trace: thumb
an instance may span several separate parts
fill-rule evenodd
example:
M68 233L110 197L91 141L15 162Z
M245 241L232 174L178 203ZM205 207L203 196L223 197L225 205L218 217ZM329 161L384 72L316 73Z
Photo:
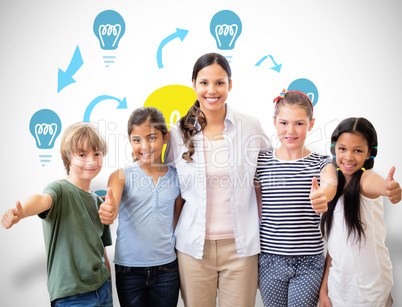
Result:
M314 192L317 190L318 190L319 186L318 185L318 181L316 177L313 177L312 182L312 186L311 191Z
M394 176L395 170L396 169L394 166L392 167L391 168L386 179L387 182L392 181Z
M112 190L109 186L107 189L107 193L106 197L105 202L107 202L107 203L112 205L114 203L114 199Z
M22 216L23 212L23 209L21 204L20 201L17 201L16 206L16 215L21 216Z

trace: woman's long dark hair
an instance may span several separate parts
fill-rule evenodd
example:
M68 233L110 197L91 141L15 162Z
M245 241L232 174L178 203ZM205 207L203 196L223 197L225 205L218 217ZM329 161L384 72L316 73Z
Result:
M193 162L192 156L195 150L194 137L206 127L207 123L205 115L200 108L200 104L198 100L196 100L193 106L189 110L187 114L181 118L179 122L180 128L183 134L183 139L184 143L188 150L187 152L183 153L182 158L189 162ZM219 65L227 72L228 76L229 82L231 82L231 69L229 64L225 57L217 53L209 53L200 57L196 62L193 68L192 81L195 82L197 78L198 72L202 69L215 63ZM201 127L198 131L195 125L196 120Z
M328 211L322 214L321 221L321 232L326 239L330 236L332 226L334 209L339 198L343 195L344 199L344 216L349 238L352 233L356 235L357 241L361 243L361 239L364 235L364 229L365 225L361 222L360 205L360 181L363 171L362 169L353 174L352 178L348 185L345 188L345 178L341 171L338 171L338 185L336 195L328 204ZM374 164L374 158L377 154L377 135L374 127L367 119L351 117L344 120L340 123L334 131L331 137L331 152L334 158L332 162L337 169L338 167L335 156L335 147L339 137L344 133L352 133L364 137L367 141L370 158L366 160L363 166L365 170L371 169Z

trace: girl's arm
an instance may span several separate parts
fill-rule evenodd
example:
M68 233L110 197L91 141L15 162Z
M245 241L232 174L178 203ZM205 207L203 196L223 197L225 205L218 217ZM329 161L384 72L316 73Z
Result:
M328 202L332 200L336 193L337 187L337 177L335 168L332 164L328 164L321 170L320 175L320 186L318 186L317 180L314 176L312 183L312 186L310 196L312 206L316 213L322 213L328 211L328 205L327 207Z
M331 164L328 164L321 170L320 175L320 186L324 191L324 195L325 193L328 202L332 200L336 194L338 182L335 166Z
M401 199L401 188L398 182L394 180L395 167L392 167L386 179L385 180L377 174L372 170L368 170L364 172L361 178L360 184L361 192L364 196L371 198L375 198L379 196L384 196L388 197L390 201L394 204L398 203Z
M258 209L258 214L260 222L262 221L262 197L261 184L259 182L255 181L254 180L254 185L256 194Z
M327 250L326 262L324 274L319 294L319 306L322 307L331 307L331 302L328 295L328 282L329 270L332 265L332 259Z
M175 202L174 212L173 223L173 231L174 231L177 225L184 203L184 201L181 196L180 194L176 199Z
M52 205L52 197L48 194L35 194L26 199L22 204L18 200L15 208L10 209L5 212L2 217L1 222L4 228L8 229L12 227L13 225L18 223L22 219L31 216L39 214L50 209Z
M118 215L119 207L122 195L123 190L125 185L125 175L123 169L119 169L112 173L109 178L108 182L108 186L106 199L104 203L100 206L99 213L100 218L102 223L106 225L112 224Z
M104 248L104 263L107 268L108 268L109 272L111 272L110 262L108 256L107 251L105 246Z
M108 256L106 247L104 247L104 263L107 268L108 269L110 273L112 273L110 265L109 257ZM112 280L112 274L110 274L110 280Z

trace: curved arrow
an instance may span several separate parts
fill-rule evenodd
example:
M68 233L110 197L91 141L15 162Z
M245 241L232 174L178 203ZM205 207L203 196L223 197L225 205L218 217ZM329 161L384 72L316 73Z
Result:
M278 72L279 73L281 69L282 64L280 64L278 65L274 60L272 55L268 55L271 59L272 61L275 66L275 67L270 68Z
M159 69L162 68L163 68L162 57L162 49L167 43L176 38L180 38L181 41L183 41L189 31L188 30L180 29L176 28L176 32L163 39L158 48L157 53L157 61Z
M269 57L265 56L254 65L256 66L260 66L261 63Z
M117 107L117 109L127 109L127 105L126 98L123 98L123 100L119 100L119 99L112 96L104 95L103 95L94 99L88 106L85 111L83 121L85 122L89 122L90 116L92 111L96 105L100 102L104 100L111 99L115 100L119 103Z
M262 62L268 58L269 57L271 59L275 66L270 69L272 69L278 72L279 73L281 69L282 64L279 64L279 65L275 62L273 56L271 55L267 55L269 56L265 56L256 63L255 66L260 66Z
M74 54L66 71L62 71L59 67L58 74L58 86L57 93L58 93L65 87L72 83L76 82L73 78L73 76L80 68L83 64L83 60L80 51L78 44L77 46L74 53Z

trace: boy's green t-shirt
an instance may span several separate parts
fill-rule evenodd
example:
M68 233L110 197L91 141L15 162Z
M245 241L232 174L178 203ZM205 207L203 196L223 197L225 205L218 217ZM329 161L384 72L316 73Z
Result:
M104 247L112 244L109 226L103 225L100 220L98 213L99 207L102 201L95 193L88 193L65 180L50 183L42 192L50 195L53 200L50 210L39 215L43 220L43 229L47 258L48 288L51 300L84 293L96 290L110 277L110 273L104 264Z

